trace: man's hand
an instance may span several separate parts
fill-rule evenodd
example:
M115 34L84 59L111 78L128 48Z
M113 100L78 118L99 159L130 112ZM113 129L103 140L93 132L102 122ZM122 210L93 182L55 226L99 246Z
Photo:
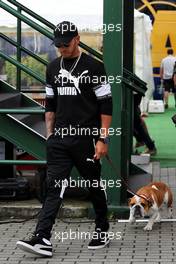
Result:
M99 159L104 156L107 155L108 151L108 145L103 143L104 142L98 141L97 142L95 148L95 152L94 159Z

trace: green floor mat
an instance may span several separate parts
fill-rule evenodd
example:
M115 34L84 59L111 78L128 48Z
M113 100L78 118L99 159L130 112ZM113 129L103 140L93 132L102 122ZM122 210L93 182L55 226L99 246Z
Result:
M174 124L171 119L171 118L176 112L174 97L170 94L169 101L169 108L165 110L165 113L159 114L149 114L149 117L145 119L149 132L150 135L155 142L157 149L157 155L151 158L152 161L160 161L161 168L172 167L172 168L176 167L176 128Z

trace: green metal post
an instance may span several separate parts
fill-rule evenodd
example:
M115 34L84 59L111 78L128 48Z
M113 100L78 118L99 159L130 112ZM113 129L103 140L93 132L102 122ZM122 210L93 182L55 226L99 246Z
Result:
M122 154L124 157L123 162L123 166L126 166L127 168L126 174L123 174L127 181L128 181L130 166L132 149L133 139L133 120L132 116L133 108L133 92L131 89L127 88L125 84L123 84L122 93L123 102L122 111L122 116L123 118L122 123L123 121L122 126L124 129L125 133L124 133L122 141L123 141L122 148ZM134 1L132 0L130 1L124 1L123 20L123 67L132 73L133 73L133 53L134 19ZM126 186L123 185L123 190L121 194L121 201L122 203L126 202L127 198Z
M17 60L20 64L21 62L21 19L19 18L17 18ZM17 78L16 82L17 90L20 91L21 89L21 70L18 66L17 68ZM19 7L17 8L19 13L21 13L21 7Z
M134 51L133 53L134 47L134 0L130 0L132 1L124 1L124 50L124 56L123 54L124 60L124 67L133 74L134 55ZM129 88L127 91L127 100L128 118L128 122L129 140L129 144L128 148L129 158L133 150L133 93Z
M128 168L126 162L126 158L122 153L124 135L125 131L123 131L122 122L122 82L119 82L119 76L123 76L123 0L104 0L104 27L106 28L106 32L104 35L104 42L103 46L104 56L104 61L106 69L108 76L113 76L115 80L111 85L113 98L113 120L111 126L116 132L118 128L121 128L122 135L116 135L119 133L115 132L115 136L111 136L111 141L110 145L109 154L112 160L118 171L118 175L114 172L107 162L103 161L103 168L102 173L104 178L108 180L113 180L113 183L120 179L119 175L126 178L128 173ZM121 193L124 188L117 188L118 184L115 184L115 187L107 188L108 197L109 205L109 209L114 212L120 210L121 202Z

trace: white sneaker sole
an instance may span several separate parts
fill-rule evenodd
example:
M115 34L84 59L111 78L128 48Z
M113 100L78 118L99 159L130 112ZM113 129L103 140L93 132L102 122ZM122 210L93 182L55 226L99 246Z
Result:
M96 246L88 246L88 249L100 249L105 247L110 243L110 239L109 241L108 239L104 245Z
M24 242L20 241L19 240L16 244L18 248L19 248L24 251L38 255L48 257L52 257L52 252L47 251L38 249L34 249L36 248Z

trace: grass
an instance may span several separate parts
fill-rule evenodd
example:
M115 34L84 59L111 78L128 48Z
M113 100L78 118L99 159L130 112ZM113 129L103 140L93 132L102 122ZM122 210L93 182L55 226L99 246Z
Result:
M149 117L145 119L149 132L150 135L155 142L157 149L157 155L153 157L152 158L153 161L160 161L161 168L162 167L170 167L175 168L176 166L176 128L174 124L171 119L171 117L175 114L176 114L175 102L173 96L170 95L169 100L169 108L165 110L165 113L151 114L149 114Z

